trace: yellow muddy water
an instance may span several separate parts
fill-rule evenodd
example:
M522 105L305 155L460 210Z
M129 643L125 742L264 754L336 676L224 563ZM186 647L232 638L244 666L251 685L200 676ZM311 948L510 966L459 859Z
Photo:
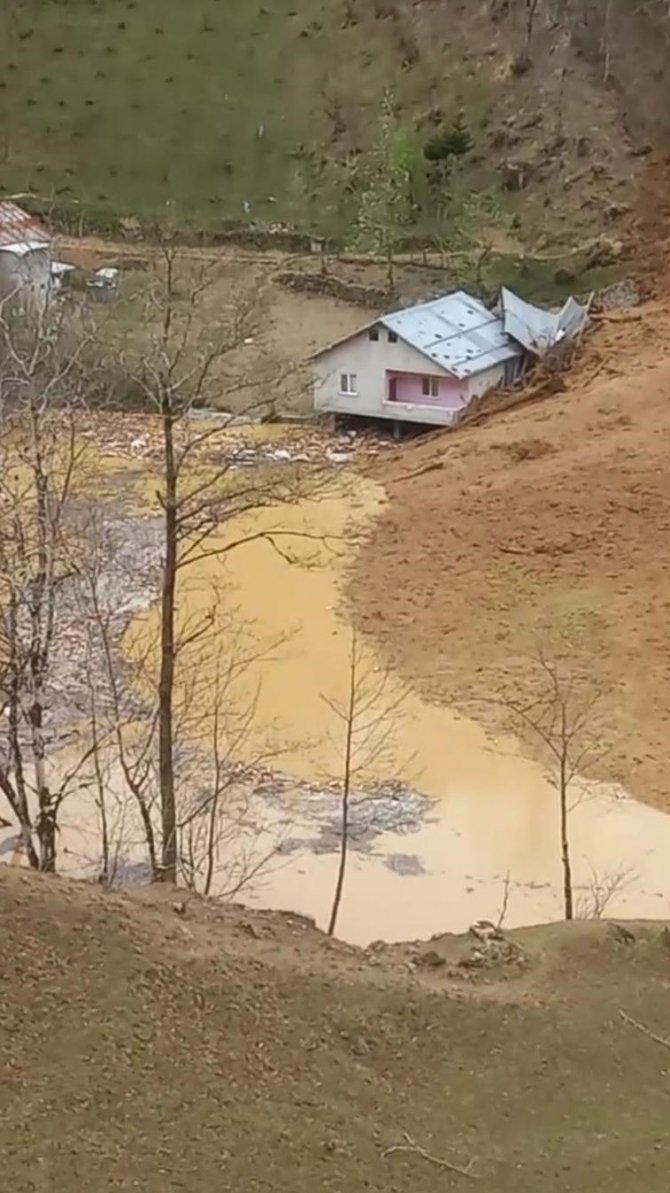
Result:
M477 723L447 709L429 704L410 691L401 702L401 718L393 723L390 746L357 780L394 779L433 798L426 818L406 832L384 832L372 842L369 853L352 852L337 934L354 942L419 937L446 930L461 930L478 918L496 919L507 881L506 924L511 925L561 918L557 799L538 766L521 755L513 741L492 741ZM226 600L264 648L264 657L249 664L226 697L245 705L254 702L254 717L241 748L250 759L263 755L271 765L296 778L320 785L341 773L344 730L331 705L347 701L352 635L342 603L342 581L359 533L382 506L384 492L370 483L350 476L327 498L276 509L260 510L226 528L218 545L252 532L295 531L295 541L282 534L280 553L262 538L245 544L221 558L212 557L190 569L180 591L180 614L184 625L212 605L212 585L224 584ZM664 857L670 856L670 817L605 790L593 788L570 816L578 906L587 911L617 875L622 875L607 911L622 915L666 915L670 888ZM336 873L337 855L303 848L276 861L243 895L251 904L297 910L325 925ZM373 683L381 668L367 643L358 641L359 668ZM156 628L154 612L136 623L130 639L135 645ZM289 800L295 830L306 830L308 817L299 799ZM399 683L391 677L382 696L384 708L400 693ZM208 683L201 683L203 721L208 715ZM199 656L200 680L209 662ZM221 622L222 643L230 627ZM196 689L188 697L198 705Z

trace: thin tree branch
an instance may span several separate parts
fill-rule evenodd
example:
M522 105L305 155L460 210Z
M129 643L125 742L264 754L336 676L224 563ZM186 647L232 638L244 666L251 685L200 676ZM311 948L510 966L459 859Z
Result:
M670 1039L660 1035L654 1032L642 1023L637 1020L620 1008L619 1015L623 1021L636 1029L657 1044L670 1049Z
M448 1160L434 1155L416 1143L407 1132L403 1132L406 1143L389 1146L381 1152L382 1158L398 1153L411 1153L417 1155L438 1167L452 1172L469 1179L478 1179L477 1175L472 1170L477 1161L477 1157L472 1157L464 1168Z

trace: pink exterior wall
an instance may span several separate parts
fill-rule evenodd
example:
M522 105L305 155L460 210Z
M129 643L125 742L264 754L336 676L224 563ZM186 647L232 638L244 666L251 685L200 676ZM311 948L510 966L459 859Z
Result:
M389 383L394 378L396 383L395 403L446 408L446 409L459 410L467 403L468 397L467 383L445 375L437 377L438 383L438 396L427 395L422 392L422 375L410 373L386 371L386 401L391 401Z

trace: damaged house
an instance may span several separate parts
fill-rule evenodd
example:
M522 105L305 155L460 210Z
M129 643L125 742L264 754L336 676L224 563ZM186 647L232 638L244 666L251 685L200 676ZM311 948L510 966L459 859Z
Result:
M565 338L575 336L587 321L587 310L571 298L558 313L549 312L526 302L504 288L493 311L463 290L383 316L316 353L312 358L315 372L314 407L316 412L381 418L449 427L457 422L473 399L495 388L511 386L521 376L527 359L543 357Z
M15 312L21 314L40 312L47 302L50 284L51 254L51 236L41 222L10 201L1 201L0 206L0 302L9 303Z

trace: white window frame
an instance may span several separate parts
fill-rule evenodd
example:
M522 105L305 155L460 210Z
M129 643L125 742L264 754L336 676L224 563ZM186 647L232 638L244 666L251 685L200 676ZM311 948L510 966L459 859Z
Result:
M422 396L436 398L439 396L439 378L433 375L422 375Z
M357 380L357 374L353 373L348 373L342 372L340 375L340 387L339 392L341 396L354 397L358 397Z

